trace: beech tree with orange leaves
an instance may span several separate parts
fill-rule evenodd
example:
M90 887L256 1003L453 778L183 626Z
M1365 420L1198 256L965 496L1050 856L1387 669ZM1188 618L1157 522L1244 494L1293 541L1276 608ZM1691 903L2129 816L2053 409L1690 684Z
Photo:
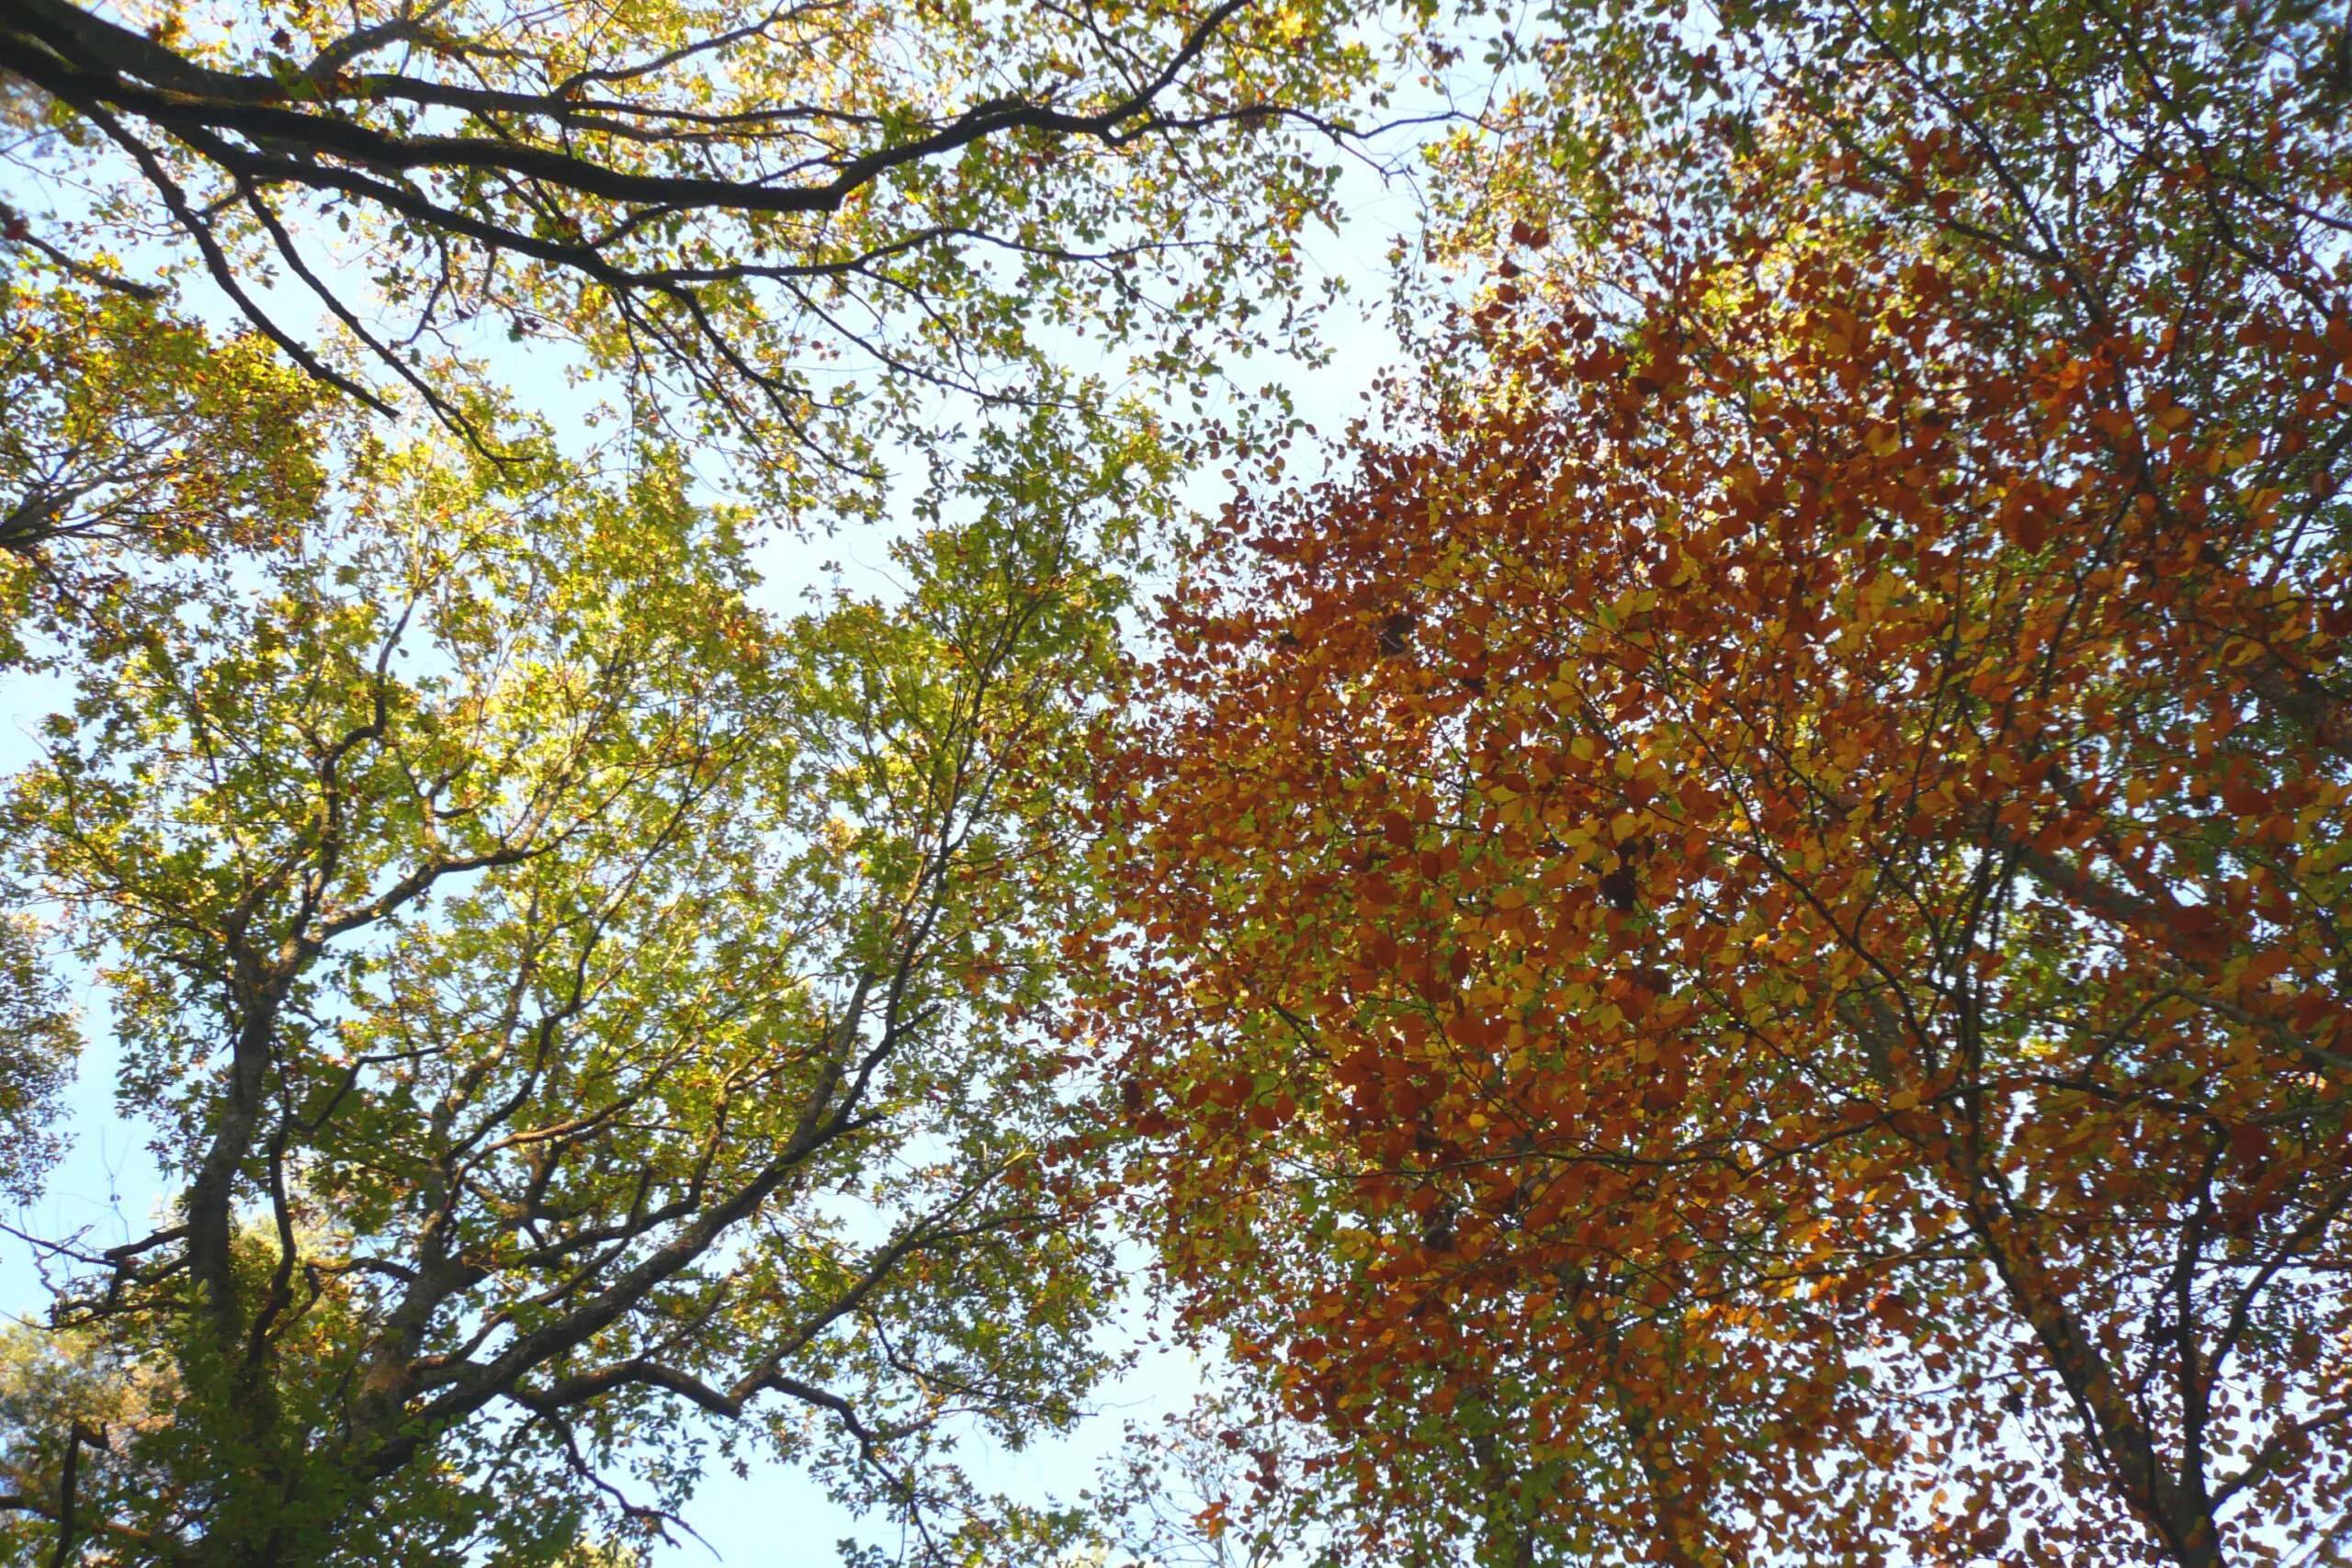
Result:
M1164 609L1167 641L1101 784L1102 857L1127 923L1093 946L1136 1190L1150 1195L1170 1285L1328 1442L1301 1467L1368 1559L1498 1562L2235 1563L2332 1551L2352 1461L2352 531L2333 476L2352 432L2352 308L2325 225L2173 236L2162 257L2090 227L2024 309L2015 256L1973 242L1947 186L1973 156L1962 139L1920 133L1907 186L1837 149L1746 146L1724 164L1728 206L1704 223L1664 192L1607 257L1546 266L1527 222L1445 375L1401 390L1386 435L1358 428L1329 480L1229 508ZM2345 205L2332 176L2296 197L2323 215ZM1918 226L1869 220L1911 202Z

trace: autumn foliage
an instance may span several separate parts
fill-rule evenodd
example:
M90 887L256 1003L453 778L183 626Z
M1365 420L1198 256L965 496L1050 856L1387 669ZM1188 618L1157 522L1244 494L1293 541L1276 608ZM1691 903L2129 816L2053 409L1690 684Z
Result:
M1170 642L1103 788L1104 853L1129 923L1102 945L1121 1101L1177 1289L1331 1441L1307 1466L1369 1553L1414 1562L1469 1542L1480 1561L1744 1562L1804 1541L1808 1562L2062 1562L2256 1561L2341 1505L2352 1366L2352 953L2345 930L2352 782L2352 542L2327 469L2352 433L2352 321L2324 262L2272 290L2146 268L2089 332L2058 333L1951 249L1840 220L1837 166L1751 180L1741 219L1702 234L1668 214L1627 240L1611 320L1519 243L1461 349L1478 367L1401 403L1389 437L1357 432L1338 479L1228 510L1165 610Z

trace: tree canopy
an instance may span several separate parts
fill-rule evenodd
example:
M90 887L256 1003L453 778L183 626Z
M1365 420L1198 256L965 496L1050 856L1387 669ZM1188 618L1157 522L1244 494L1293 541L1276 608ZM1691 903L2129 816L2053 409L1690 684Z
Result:
M2352 216L2346 32L2305 3L1724 6L792 6L355 4L122 11L0 0L11 180L0 218L0 674L49 705L0 792L0 1181L36 1200L96 1089L146 1125L165 1190L124 1239L18 1219L46 1313L0 1332L0 1536L12 1561L245 1568L638 1563L692 1528L697 1488L722 1467L795 1466L897 1540L842 1543L853 1563L1947 1565L2332 1563L2352 1544ZM1226 376L1244 355L1326 353L1307 243L1381 121L1404 124L1421 221L1387 278L1405 355L1331 440ZM1136 1325L1204 1355L1193 1406L1135 1425L1094 1486L1001 1496L970 1457L1074 1432L1141 1345ZM877 570L778 583L770 540L883 523ZM584 433L532 380L581 377L618 417ZM1220 510L1196 517L1203 460L1231 460ZM97 1031L117 1080L74 1082Z
M112 1561L441 1561L487 1541L502 1562L567 1550L566 1517L660 1522L713 1453L755 1443L818 1461L925 1530L975 1504L924 1456L958 1416L992 1419L1009 1438L1061 1420L1102 1360L1085 1337L1102 1299L1091 1241L1048 1213L1035 1162L1059 1111L1017 1087L1039 1069L1017 1021L1051 993L1028 934L1046 908L1074 897L1032 768L1102 660L1117 591L1079 558L1091 493L1114 510L1128 458L1108 455L1099 488L1046 492L1018 470L978 520L906 547L916 590L898 607L852 597L786 621L752 611L732 522L685 502L673 468L650 459L625 487L587 485L550 461L529 473L427 446L371 448L337 510L239 592L209 566L97 636L44 761L17 776L7 814L20 878L65 909L67 939L112 987L127 1095L163 1110L163 1154L187 1184L158 1230L103 1252L61 1242L56 1321L144 1387L148 1423L83 1464L77 1492L51 1471L20 1515L60 1528L74 1508Z
M2141 149L2118 170L2042 164L2030 180L1928 115L1896 141L1812 136L1803 96L1779 119L1708 127L1723 147L1608 175L1612 235L1553 263L1525 218L1442 369L1351 441L1344 478L1240 503L1204 536L1101 784L1105 867L1122 894L1102 1006L1176 1290L1329 1438L1293 1482L1348 1513L1369 1557L1770 1562L1801 1531L1810 1561L2243 1561L2329 1514L2346 1455L2344 841L2347 533L2333 494L2349 325L2333 237L2345 194L2334 163L2269 153L2271 233L2251 245L2237 206ZM1981 213L2065 210L2046 254ZM2049 87L2033 112L2084 108Z
M483 434L431 351L471 346L473 322L560 343L688 433L747 440L779 492L830 505L876 461L876 423L900 435L922 430L925 389L1030 400L1055 333L1132 339L1164 380L1196 382L1223 349L1292 338L1300 298L1292 246L1329 202L1328 142L1375 66L1345 6L1272 4L887 6L800 3L742 15L682 5L232 6L198 17L165 6L143 30L61 0L23 0L0 17L0 63L41 96L24 117L91 172L120 170L97 209L105 228L149 232L184 248L253 327L314 376L387 412L385 382L405 386L457 429ZM20 211L13 231L62 255L81 226L65 209L62 247ZM264 291L274 276L308 298L307 309ZM321 343L309 313L345 340Z

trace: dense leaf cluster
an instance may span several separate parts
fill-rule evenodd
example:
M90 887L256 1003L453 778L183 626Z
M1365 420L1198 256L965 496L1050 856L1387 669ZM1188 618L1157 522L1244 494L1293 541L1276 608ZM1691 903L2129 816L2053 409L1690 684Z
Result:
M1232 508L1201 546L1099 799L1126 929L1104 936L1104 1013L1174 1287L1326 1441L1273 1489L1374 1556L1514 1562L2239 1562L2331 1523L2346 1453L2346 858L2350 536L2335 494L2352 332L2340 255L2346 190L2324 96L2281 56L2312 35L2243 9L2127 32L2141 17L2053 7L2012 37L1860 9L1727 17L1745 105L1619 119L1623 157L1567 156L1533 131L1454 148L1521 201L1552 174L1441 370L1399 392L1391 433L1358 432L1337 479ZM1553 225L1588 242L1563 257L1529 249Z

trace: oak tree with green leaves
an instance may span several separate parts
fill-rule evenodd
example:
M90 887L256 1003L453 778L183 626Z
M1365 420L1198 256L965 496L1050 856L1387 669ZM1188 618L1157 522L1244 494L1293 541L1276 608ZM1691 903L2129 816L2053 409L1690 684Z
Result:
M580 472L510 429L501 461L434 444L369 444L284 551L186 562L119 624L91 623L74 709L51 720L44 759L13 781L6 818L13 868L111 990L127 1108L147 1115L175 1192L153 1232L114 1247L50 1237L56 1329L79 1348L82 1383L137 1385L140 1417L110 1422L14 1399L4 1503L19 1549L150 1563L548 1562L589 1534L660 1532L709 1466L765 1454L815 1468L842 1499L890 1511L926 1555L1013 1551L1062 1527L990 1504L955 1467L957 1435L975 1425L1008 1443L1067 1422L1106 1356L1090 1337L1107 1292L1098 1241L1059 1213L1037 1162L1067 1115L1035 1016L1057 986L1043 943L1086 890L1065 859L1066 738L1106 662L1121 588L1092 561L1118 541L1154 454L1040 413L963 475L960 523L936 519L898 552L908 592L891 604L846 593L795 617L757 610L734 517L688 504L675 467L650 454L610 480Z
M0 68L35 90L19 107L23 169L98 186L97 238L138 233L183 252L288 356L379 410L401 385L458 427L481 432L429 355L483 321L571 346L578 368L619 381L638 409L665 408L687 432L748 439L763 458L737 478L818 505L854 504L882 437L921 438L935 419L923 399L942 390L990 401L1050 396L1038 376L1069 333L1133 343L1154 384L1182 393L1233 350L1302 341L1296 242L1329 213L1331 150L1383 65L1355 28L1359 8L1323 0L977 5L783 4L741 13L673 3L526 6L453 0L155 7L141 29L62 0L13 0L0 21ZM66 256L92 238L74 202L43 218L20 200L9 231ZM302 312L326 317L343 341L315 340Z
M158 296L96 284L44 260L0 282L0 671L46 671L105 627L138 621L152 611L147 591L177 562L241 550L281 548L322 495L321 448L337 423L316 387L254 339L225 342L172 313ZM0 930L0 1167L14 1195L29 1201L60 1144L51 1131L79 1044L69 991L51 965L38 921L12 913Z

